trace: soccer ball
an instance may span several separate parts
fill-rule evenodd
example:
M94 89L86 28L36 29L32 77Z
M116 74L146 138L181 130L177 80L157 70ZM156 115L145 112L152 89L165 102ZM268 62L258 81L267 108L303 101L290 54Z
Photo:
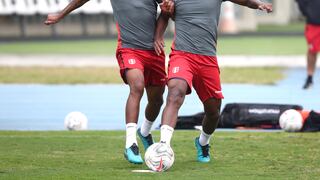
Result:
M71 112L65 117L64 121L64 125L66 129L71 130L86 130L87 128L88 120L86 116L83 113L79 112Z
M168 170L173 164L174 162L174 153L171 147L164 143L154 143L154 144L150 146L147 150L145 154L145 162L148 167L153 171L160 172Z
M301 114L297 111L293 109L289 109L282 113L280 117L279 122L281 128L288 132L296 132L301 130L303 126L303 119Z

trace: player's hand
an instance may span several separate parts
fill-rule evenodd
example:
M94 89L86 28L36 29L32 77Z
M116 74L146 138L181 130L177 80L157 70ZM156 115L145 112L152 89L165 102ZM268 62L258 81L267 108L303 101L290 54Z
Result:
M173 0L163 0L162 4L161 2L160 4L160 8L162 12L171 16L173 16L174 12L174 4Z
M268 13L272 12L273 11L273 7L272 4L268 3L263 3L259 5L258 8L259 10L266 11Z
M163 53L164 51L165 44L163 38L155 38L154 44L154 48L157 55L159 55Z
M47 18L44 23L44 24L49 25L55 24L59 22L62 18L60 14L52 13L53 14L48 14Z

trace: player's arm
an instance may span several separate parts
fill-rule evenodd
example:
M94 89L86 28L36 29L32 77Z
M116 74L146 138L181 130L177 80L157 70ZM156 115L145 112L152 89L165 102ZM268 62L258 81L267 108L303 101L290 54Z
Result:
M253 9L257 9L268 12L269 13L273 11L273 7L271 3L266 3L259 0L227 0L237 4L248 7Z
M168 25L169 17L170 16L164 13L161 13L157 21L157 26L155 31L154 40L154 47L157 54L160 55L163 51L164 53L164 48L165 44L164 43L164 39L163 37L166 29Z
M57 13L52 13L48 14L47 18L43 24L50 25L57 23L67 15L73 11L74 10L80 7L84 4L90 0L72 0L61 12Z

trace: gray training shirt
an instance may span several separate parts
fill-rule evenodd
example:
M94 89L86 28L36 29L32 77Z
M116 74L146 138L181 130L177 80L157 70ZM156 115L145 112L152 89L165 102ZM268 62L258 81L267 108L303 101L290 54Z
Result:
M192 53L197 54L211 56L216 56L217 30L219 21L221 4L223 0L175 0L175 29L176 33L175 37L175 41L173 44L173 49Z
M157 2L162 2L162 0L111 0L111 2L114 14L114 18L118 26L119 34L121 43L121 47L148 50L153 50L154 33L156 25L157 9Z

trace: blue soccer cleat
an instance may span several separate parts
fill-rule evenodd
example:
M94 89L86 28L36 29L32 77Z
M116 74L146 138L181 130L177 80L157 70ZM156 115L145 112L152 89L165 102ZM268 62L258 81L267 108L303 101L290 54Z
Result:
M147 150L149 146L151 146L154 142L151 134L150 134L146 137L145 137L141 134L141 130L140 127L137 131L137 133L143 144L145 150Z
M130 163L137 164L142 164L143 162L143 161L139 152L139 150L138 146L134 143L132 146L126 149L125 148L124 156Z
M201 146L199 142L199 137L198 137L196 138L195 139L195 144L197 151L197 160L200 162L205 163L210 162L210 148L209 144L205 145L206 146Z

